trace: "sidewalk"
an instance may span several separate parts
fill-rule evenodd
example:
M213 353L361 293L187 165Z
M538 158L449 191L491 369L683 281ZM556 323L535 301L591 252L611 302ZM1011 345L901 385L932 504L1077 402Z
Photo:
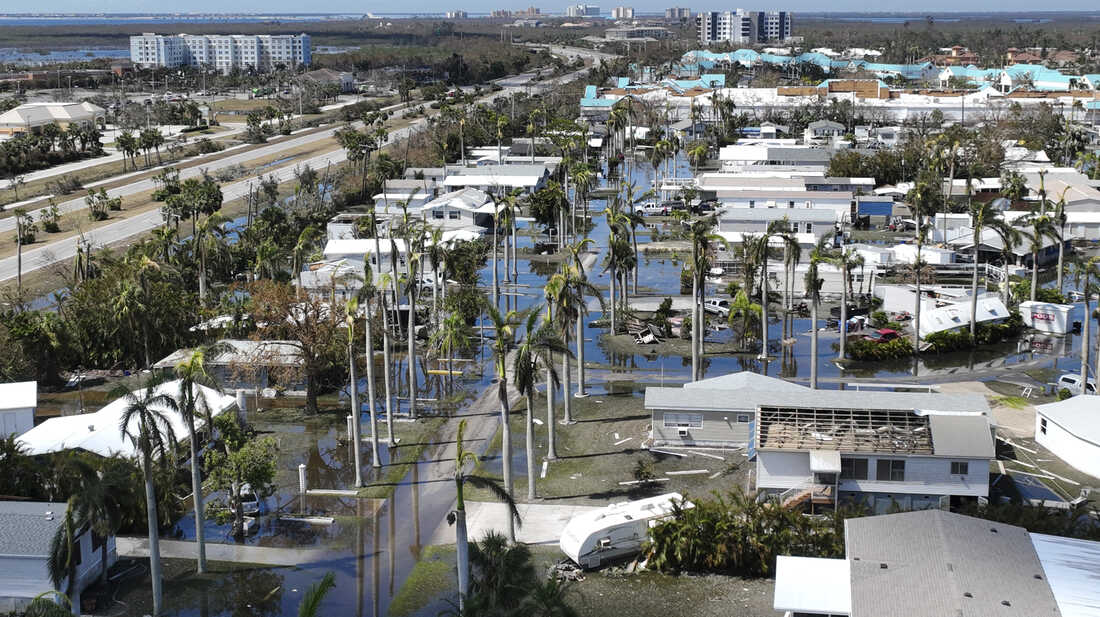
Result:
M319 562L332 557L332 549L301 549L266 547L232 544L223 544L206 542L206 557L212 561L259 564L277 566L296 566L302 563ZM161 558L197 559L197 544L193 542L161 539L159 544ZM116 541L118 555L122 557L149 557L148 537L127 537L119 536Z

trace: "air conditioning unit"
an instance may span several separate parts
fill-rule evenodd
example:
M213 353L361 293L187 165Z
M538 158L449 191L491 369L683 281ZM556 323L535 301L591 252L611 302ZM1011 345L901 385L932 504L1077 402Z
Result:
M687 437L688 435L688 430L685 428L679 428L678 431L678 436L681 437Z

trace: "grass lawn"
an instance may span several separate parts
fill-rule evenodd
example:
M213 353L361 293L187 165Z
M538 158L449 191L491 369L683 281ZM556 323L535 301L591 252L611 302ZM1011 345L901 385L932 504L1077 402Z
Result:
M713 490L725 491L744 484L748 467L743 451L704 451L707 455L723 457L724 461L683 450L684 457L650 451L641 447L648 437L651 416L643 407L644 384L620 383L615 386L619 394L591 396L584 399L572 399L574 424L569 426L556 425L558 460L549 462L546 477L536 479L538 501L584 505L598 505L667 492L675 492L704 495ZM514 408L511 423L514 460L514 495L518 501L526 501L527 485L525 454L525 403L521 402ZM499 431L480 466L479 474L501 478L500 435ZM536 475L540 474L548 443L547 426L535 424ZM656 479L668 478L648 485L619 485L624 481L633 481L638 464L646 466ZM467 487L467 499L475 501L493 501L492 497L485 492ZM546 399L540 395L535 402L535 417L546 422ZM669 471L701 471L705 473L666 476ZM560 399L557 405L556 418L560 421L563 412Z
M689 576L685 575L670 575L648 571L627 575L620 568L586 573L585 580L567 584L566 602L583 617L601 617L605 615L628 615L632 617L664 617L687 614L697 617L773 617L780 614L772 609L774 579L747 579L716 575ZM438 615L456 600L457 586L454 546L428 548L391 604L389 614L394 617L413 615L425 617ZM562 556L556 547L531 546L536 571L544 572Z
M358 492L360 497L383 499L390 497L396 486L411 470L413 464L420 459L426 448L433 444L436 435L446 421L445 417L424 417L415 421L394 421L394 434L399 443L392 451L393 460L382 466L379 477ZM379 420L378 425L379 440L384 440L388 435L385 422ZM364 446L369 450L369 440L364 436ZM369 431L369 426L363 428Z

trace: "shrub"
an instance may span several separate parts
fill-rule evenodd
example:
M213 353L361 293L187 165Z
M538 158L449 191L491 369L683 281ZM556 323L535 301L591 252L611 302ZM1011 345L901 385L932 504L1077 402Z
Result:
M847 350L850 357L855 360L862 361L880 361L904 358L913 354L912 342L906 336L883 343L860 338L849 340Z
M53 193L59 195L66 195L82 189L83 185L79 178L65 174L57 179L49 183L48 186Z
M996 344L1015 337L1023 330L1023 324L1022 319L1018 312L1012 312L1007 320L1002 323L979 323L976 330L976 344L981 345ZM943 353L971 348L969 328L958 330L933 333L923 339L929 344L929 349L937 353Z
M1067 389L1062 387L1057 393L1057 400L1062 401L1068 399L1072 397L1072 393Z

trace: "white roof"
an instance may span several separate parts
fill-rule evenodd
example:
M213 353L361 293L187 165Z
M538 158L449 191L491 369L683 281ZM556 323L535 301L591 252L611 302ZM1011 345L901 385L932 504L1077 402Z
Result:
M780 555L777 559L773 607L776 611L803 612L819 614L851 615L851 589L850 562L846 559L835 559L800 557Z
M119 398L94 413L51 418L17 438L31 455L50 453L71 449L81 449L104 456L119 455L132 458L138 455L136 448L120 429L121 420L127 405L126 398ZM196 398L201 394L213 417L219 415L236 404L234 395L225 395L205 386L193 385ZM177 439L183 439L187 434L187 426L179 412L175 412L162 408ZM167 395L178 401L180 388L180 379L160 384L154 393ZM135 418L130 425L131 432L136 434L137 426ZM201 413L196 419L197 425L202 425Z
M1093 395L1079 395L1060 401L1036 406L1037 413L1055 423L1078 438L1100 446L1100 413L1096 412L1100 404L1100 397Z
M330 259L335 256L350 255L365 255L374 253L377 247L375 238L363 239L357 238L355 239L329 239L326 243L323 253L326 259ZM391 249L391 240L387 238L381 238L377 241L383 254L388 255ZM406 253L405 241L401 239L393 239L399 253Z
M955 303L929 310L922 314L920 329L920 336L924 338L933 333L966 327L970 325L971 305L970 299L964 299ZM1009 317L1009 312L999 297L994 293L979 297L977 302L976 319L978 323L1003 319Z
M58 122L64 123L89 121L97 117L102 117L105 113L104 109L91 103L62 102L54 103L40 102L38 103L27 103L16 107L0 115L0 125L20 127L33 127Z
M750 371L742 371L701 380L684 384L684 388L696 388L710 390L737 390L745 388L764 390L791 391L805 391L809 388L774 377L761 375Z
M731 244L738 244L742 242L745 235L759 236L761 232L716 231L716 234L724 239ZM811 246L816 244L817 240L817 236L812 233L799 232L793 235L798 244ZM784 243L783 237L773 236L769 238L769 247L782 247Z
M422 206L421 210L439 207L449 207L478 212L484 210L480 209L488 204L490 214L493 210L491 200L488 194L476 188L465 188L446 193Z
M1030 537L1062 617L1100 617L1100 573L1100 542L1032 533Z
M33 408L37 407L37 381L28 381L26 382L17 382L0 384L0 410L4 410Z

